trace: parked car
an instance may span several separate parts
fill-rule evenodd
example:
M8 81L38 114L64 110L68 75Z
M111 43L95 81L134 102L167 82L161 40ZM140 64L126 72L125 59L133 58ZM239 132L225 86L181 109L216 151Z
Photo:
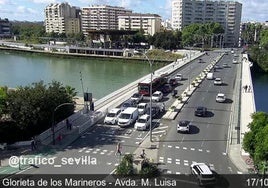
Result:
M206 116L207 112L207 108L206 107L198 106L195 111L195 116L198 116L202 117Z
M221 93L218 93L216 97L216 102L222 103L225 102L226 99L225 94Z
M225 63L221 66L224 68L228 68L228 65L229 64Z
M222 81L221 78L217 77L216 79L215 77L214 84L215 85L222 85Z
M210 72L206 74L208 75L205 77L209 80L213 80L214 78L213 74L214 73Z
M123 111L127 108L130 107L136 107L137 104L135 100L130 99L122 103L121 108L120 106L122 112Z
M138 93L134 93L131 97L130 99L136 101L136 103L138 103L143 100L143 95Z
M190 128L192 125L190 121L186 120L182 120L178 122L177 127L177 132L189 133L190 132Z
M111 125L117 124L118 117L121 112L121 109L119 108L113 108L115 109L111 109L107 114L104 120L104 123L107 124L113 124Z
M182 74L176 74L175 79L179 81L183 80L183 78Z
M139 115L145 114L147 110L148 105L146 104L148 103L139 103L137 107L138 109Z
M136 122L134 126L135 129L138 130L145 130L149 127L150 123L150 116L146 114L145 114L141 116L140 116Z
M163 96L163 93L161 91L157 91L153 93L152 96L152 101L158 102L162 100Z
M120 127L124 127L128 126L132 124L137 120L139 113L138 114L138 109L133 107L130 107L126 108L123 112L122 111L118 117L118 124Z
M236 58L233 59L233 64L237 64L238 62Z
M216 179L215 176L211 170L209 166L204 163L193 163L190 167L191 174L193 174L196 178L198 182L199 185L202 186L212 185L216 183Z
M198 62L201 63L205 62L200 58Z

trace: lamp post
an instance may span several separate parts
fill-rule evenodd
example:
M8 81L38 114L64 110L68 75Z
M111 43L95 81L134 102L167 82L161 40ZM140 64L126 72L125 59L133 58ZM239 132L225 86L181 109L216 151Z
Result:
M55 120L54 119L55 113L60 107L70 105L74 106L74 103L63 103L59 105L54 109L52 116L52 129L53 141L53 145L55 145Z

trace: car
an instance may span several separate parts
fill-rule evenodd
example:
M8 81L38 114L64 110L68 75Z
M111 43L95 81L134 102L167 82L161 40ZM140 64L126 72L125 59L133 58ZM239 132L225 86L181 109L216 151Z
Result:
M104 122L106 124L110 124L114 125L117 124L118 117L121 112L121 109L119 108L113 108L115 109L111 109L107 114L105 117Z
M191 123L190 121L186 120L182 120L178 122L177 127L177 132L189 133L190 132L190 128L192 124Z
M214 174L208 165L204 163L192 163L190 167L191 174L193 174L197 180L199 185L201 186L212 185L216 183L216 179Z
M233 64L234 64L238 63L237 59L233 59Z
M152 101L157 102L161 101L163 97L163 93L161 91L157 91L153 93L152 96Z
M218 93L216 97L216 102L222 103L225 102L226 98L224 93Z
M120 106L121 111L124 111L126 108L131 107L136 107L137 104L135 100L130 99L122 103L121 108Z
M198 62L201 63L205 62L200 58Z
M220 66L219 65L215 65L214 68L215 69L220 69Z
M143 100L143 95L138 93L134 93L131 97L130 99L133 100L137 101L135 102L138 103Z
M168 79L168 83L172 86L176 86L178 83L177 79L173 78L169 78L171 79Z
M169 84L164 84L164 85L161 89L162 92L165 93L170 93L172 90L172 86Z
M234 54L234 50L231 50L231 53Z
M175 79L179 81L183 80L183 78L182 74L176 74Z
M228 68L229 67L227 63L225 63L221 66L224 68Z
M224 54L224 55L228 55L228 54L227 50Z
M215 85L222 85L222 81L221 78L217 77L216 79L215 77L214 84Z
M206 116L207 112L207 108L206 107L198 106L196 109L194 114L196 115L194 116L198 116L202 117Z
M147 103L139 103L137 106L139 114L140 115L145 114L147 110L147 106L148 107Z
M150 116L146 114L145 114L141 116L137 119L137 120L134 126L135 129L138 130L145 130L149 127L150 123Z
M165 111L165 107L164 103L157 103L157 104L155 103L153 104L152 105L152 118L154 118L158 116L159 114L164 112ZM146 113L146 114L150 115L150 107L148 107L148 109Z

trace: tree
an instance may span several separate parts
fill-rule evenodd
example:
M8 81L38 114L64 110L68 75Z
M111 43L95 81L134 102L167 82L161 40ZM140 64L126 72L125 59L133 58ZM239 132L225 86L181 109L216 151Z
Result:
M59 105L63 103L73 103L72 97L75 92L74 89L69 86L64 87L60 82L53 81L46 86L42 81L37 83L33 83L32 85L23 87L21 86L15 90L7 93L7 101L6 99L7 112L15 123L21 131L21 135L20 140L28 139L34 135L38 134L51 127L52 121L52 115L55 108ZM65 106L64 108L60 108L55 115L55 121L58 122L72 114L75 109L71 106Z
M267 138L268 132L268 114L264 112L257 112L251 115L253 120L248 126L250 129L250 131L246 133L245 134L243 141L243 147L250 155L253 159L254 160L254 164L259 164L263 161L264 161L268 160L268 136Z
M158 48L161 48L167 50L171 50L181 48L181 32L177 30L175 32L173 31L169 31L159 32L154 34L153 37L150 38L149 43L153 45Z
M7 95L7 87L0 87L0 119L1 121L1 117L4 115L2 114L5 114L6 105Z

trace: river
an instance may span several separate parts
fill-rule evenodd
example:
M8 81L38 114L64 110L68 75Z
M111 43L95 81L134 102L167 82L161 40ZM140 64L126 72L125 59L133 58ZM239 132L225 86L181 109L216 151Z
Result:
M69 85L75 88L79 96L82 96L82 87L80 70L81 71L84 90L93 93L93 98L99 99L137 79L149 73L150 69L148 61L140 62L128 62L125 60L109 59L105 58L101 59L91 58L80 58L70 57L66 58L27 53L19 53L0 51L0 85L14 88L18 86L25 86L34 82L38 82L42 80L47 84L53 80L59 81L65 85ZM159 63L155 68L160 67Z

